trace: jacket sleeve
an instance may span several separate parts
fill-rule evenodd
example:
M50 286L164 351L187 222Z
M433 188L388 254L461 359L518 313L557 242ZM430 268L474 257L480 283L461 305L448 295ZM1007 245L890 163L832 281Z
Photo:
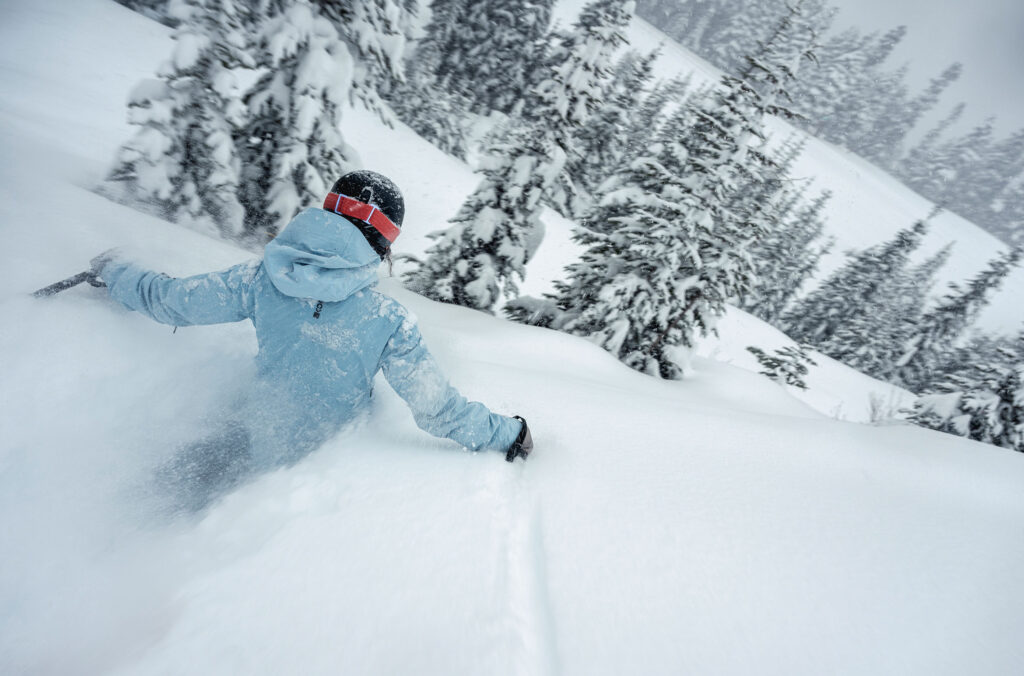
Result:
M429 353L415 324L407 317L391 336L382 355L382 370L387 381L408 404L419 427L432 435L453 440L472 450L507 450L515 440L521 428L521 423L517 420L493 413L481 403L469 401L450 385L433 356Z
M259 261L241 264L220 272L209 273L186 278L173 278L153 272L123 260L116 259L105 264L99 274L107 285L110 296L129 309L137 311L160 323L177 326L223 323L240 321L252 316L254 300L252 281L258 269Z

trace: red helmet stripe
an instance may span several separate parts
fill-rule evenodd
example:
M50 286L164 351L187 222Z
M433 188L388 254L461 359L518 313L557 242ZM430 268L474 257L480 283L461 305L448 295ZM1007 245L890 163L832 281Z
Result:
M373 205L361 202L345 195L333 192L328 194L323 206L324 209L355 218L372 226L392 244L402 231L382 211Z

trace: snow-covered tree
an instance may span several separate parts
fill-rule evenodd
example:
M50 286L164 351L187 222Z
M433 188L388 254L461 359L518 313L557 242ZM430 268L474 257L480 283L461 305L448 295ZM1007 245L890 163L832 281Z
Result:
M928 86L917 96L911 100L905 115L902 120L903 131L901 138L905 136L921 119L925 115L939 104L942 94L959 79L963 71L962 63L957 62L952 64L930 81Z
M963 289L953 283L950 290L935 307L926 312L918 323L916 332L904 345L898 364L897 377L903 385L916 392L923 392L935 383L934 374L946 353L991 300L991 296L1021 259L1022 249L1012 249L990 262L986 269L970 280Z
M381 111L376 93L401 77L399 66L404 44L412 28L413 0L363 0L338 4L331 0L171 0L168 12L179 24L173 58L160 70L160 80L142 82L133 92L129 118L143 129L122 149L110 179L123 182L125 198L151 204L165 217L191 220L231 236L274 229L302 207L320 200L327 185L352 164L354 155L339 135L340 107L347 95ZM246 93L239 90L235 75L244 68L260 75Z
M624 132L630 128L636 115L637 100L646 96L652 76L652 65L658 54L658 50L645 55L630 50L618 62L614 77L607 87L599 107L572 136L572 153L568 165L568 172L577 186L588 195L594 192L600 183L622 166L627 156L630 137ZM643 132L650 134L652 129L648 126Z
M699 204L678 199L686 190L681 177L665 169L664 155L682 150L679 144L655 144L652 156L639 158L604 184L601 199L594 212L574 235L574 240L586 247L579 261L567 267L567 281L556 283L557 293L553 299L559 310L554 326L575 334L586 336L635 369L668 379L680 375L671 351L678 345L690 345L708 306L699 286L688 296L681 270L692 270L697 253L692 243L699 241L696 221ZM514 302L508 308L511 317L533 323L539 318L523 316ZM711 225L709 217L700 224Z
M858 88L865 69L863 63L867 40L857 29L847 29L824 40L815 51L818 61L806 68L799 81L795 82L792 91L795 102L794 106L806 120L805 128L814 135L837 140L836 135L844 123L833 121L853 113L864 114L863 108L858 106L853 112L844 107L849 104L850 93Z
M565 56L552 63L546 77L528 94L522 116L537 132L547 135L552 143L560 147L568 160L578 131L599 107L605 96L605 89L612 80L611 59L617 48L626 42L625 29L628 25L634 6L633 0L593 0L584 7L563 45ZM563 162L555 182L546 187L545 198L566 215L574 215L577 189Z
M894 71L878 73L871 81L863 82L853 98L860 107L857 116L847 120L848 126L835 131L835 137L840 138L845 146L862 157L884 168L890 168L893 161L901 151L903 138L908 130L907 113L910 108L910 91L907 81L907 65Z
M764 35L780 22L787 15L788 7L786 2L764 2L747 0L736 4L732 14L704 51L713 62L730 72L739 72L744 68L746 55L756 53L758 46ZM821 33L828 27L834 10L828 7L820 0L806 0L801 7L801 20L814 25L815 33ZM724 5L728 10L728 2Z
M543 39L548 30L553 0L477 0L466 3L466 11L459 14L461 18L453 27L437 70L442 83L471 102L473 111L486 114L494 110L507 113L524 98L530 72L540 60Z
M490 148L480 168L483 179L452 220L450 228L429 235L435 242L417 267L403 276L407 287L432 299L489 311L502 295L514 295L525 272L525 264L543 230L539 222L540 200L545 186L554 180L564 158L560 151L525 127L517 127Z
M808 354L809 346L802 345L788 346L775 350L773 354L768 354L756 346L749 346L745 348L756 357L762 368L760 373L781 384L794 386L802 390L807 390L805 379L809 372L809 367L818 365Z
M655 25L661 27L685 47L707 58L711 58L714 47L722 42L721 36L737 18L749 9L754 9L754 3L750 0L693 0L686 2L679 2L675 0L639 0L637 14Z
M425 28L423 37L417 43L408 68L413 77L442 82L448 75L446 68L450 67L450 62L445 60L447 55L455 49L454 43L459 30L459 26L467 9L468 0L433 0L430 4L430 19Z
M841 347L832 341L843 325L869 312L874 302L902 268L910 252L918 246L927 229L927 221L922 219L907 229L901 231L891 240L854 254L846 264L835 272L810 294L796 303L782 318L783 328L790 337L800 342L805 342L820 348L827 353L841 351Z
M1010 243L1015 243L1012 233L1022 226L1020 199L1022 193L1021 182L1024 177L1024 130L1019 130L1004 139L995 139L993 119L986 120L961 136L941 140L942 133L961 115L963 105L959 106L902 159L897 167L897 173L908 185L930 199L944 205Z
M1017 349L1010 359L999 363L982 365L976 368L973 377L954 376L940 386L937 392L920 397L915 404L911 420L920 425L1024 453L1024 355L1019 348L1020 340Z
M259 40L260 62L267 69L247 95L249 119L242 135L245 181L241 195L246 208L246 227L253 232L276 232L302 208L319 203L336 178L355 166L355 153L345 142L340 132L341 110L349 95L353 77L353 60L335 25L306 0L295 0L281 13L274 16L265 23Z
M395 115L418 134L443 151L462 160L466 159L468 149L467 145L472 129L472 116L468 114L469 102L459 94L447 90L439 89L428 81L410 78L407 82L397 84L388 91L387 100Z
M150 205L164 218L189 222L201 228L231 236L242 233L244 211L237 197L240 166L234 143L234 133L245 117L236 72L251 65L238 8L233 0L180 0L171 10L180 27L174 33L175 47L171 59L160 67L158 78L141 81L130 93L129 122L140 129L121 149L107 180L122 185L121 198Z
M751 254L757 268L756 281L751 291L743 300L740 307L774 325L806 281L812 277L820 260L831 248L833 242L829 241L819 243L825 224L822 212L833 194L826 190L807 205L798 208L751 248Z
M436 241L417 268L406 275L407 286L427 297L489 311L502 295L513 295L525 271L524 266L542 236L539 216L541 196L551 193L563 176L572 132L597 105L597 100L612 52L624 39L621 31L628 22L632 1L596 0L584 8L576 25L566 61L556 67L531 96L530 112L523 124L513 123L495 140L481 169L484 178L460 209L448 230L431 235Z
M886 69L886 61L907 33L905 27L898 27L883 35L864 35L853 29L839 33L826 40L817 52L819 59L818 67L808 69L808 74L795 89L796 108L807 120L805 128L828 141L843 145L864 157L886 168L893 167L903 149L904 140L925 113L933 107L944 90L960 76L960 66L955 64L936 77L922 93L913 96L907 83L907 68Z
M958 342L945 346L937 346L940 355L937 359L935 368L929 373L929 383L918 391L923 394L939 392L943 383L958 382L981 382L992 369L1005 370L1012 366L1018 359L1018 355L1024 355L1024 345L1017 339L975 331Z
M939 145L943 136L962 116L965 109L965 103L959 103L924 136L895 166L894 172L904 183L925 196L934 198L939 195L946 178L952 168L942 166L939 154Z
M936 274L948 259L952 245L948 245L921 264L912 268L897 270L870 299L864 312L854 315L841 325L822 350L830 356L864 373L885 381L893 380L898 362L907 342L915 334Z
M992 139L986 150L982 145L978 147L974 158L965 157L957 176L955 196L958 213L985 227L996 229L1002 224L1000 198L1010 186L1018 183L1024 171L1024 130L1020 130L1007 138L1000 140Z
M387 101L397 117L420 135L444 151L461 159L466 159L466 145L472 125L469 113L471 102L465 97L438 84L446 77L441 67L444 56L450 51L462 17L467 10L467 0L434 0L430 5L430 19L424 30L424 34L406 60L406 80L392 84L386 91Z
M954 65L935 78L918 96L911 93L905 68L890 69L886 64L907 34L906 26L899 26L884 33L864 34L856 28L834 33L816 50L817 64L805 70L793 88L794 108L803 118L798 124L815 135L848 148L885 167L891 167L902 149L902 143L910 130L935 103L938 97L959 74L959 66ZM760 0L641 0L638 4L638 14L674 37L680 43L728 72L739 73L744 67L743 54L750 53L759 36L786 12L786 3ZM821 36L827 33L838 10L823 0L804 2L802 15Z
M624 142L624 153L622 161L608 171L603 179L646 153L652 143L663 138L666 122L672 109L683 106L691 98L695 99L707 95L708 91L691 92L692 74L687 74L685 77L656 82L651 87L650 92L640 98L631 111L632 115L628 124L618 135Z
M676 350L693 346L696 336L711 331L727 300L741 295L750 287L752 268L747 247L764 232L756 211L729 211L731 191L761 175L770 162L753 144L754 138L763 138L762 126L765 114L787 114L778 102L803 50L782 55L773 51L773 44L795 26L799 4L762 47L757 58L750 58L743 78L724 77L720 89L675 118L679 129L688 130L652 146L650 154L631 163L602 186L602 197L592 215L573 237L586 248L579 262L567 268L568 279L558 284L553 300L557 314L532 302L510 305L509 315L530 322L538 309L543 309L540 319L572 333L588 337L636 370L665 378L679 377Z

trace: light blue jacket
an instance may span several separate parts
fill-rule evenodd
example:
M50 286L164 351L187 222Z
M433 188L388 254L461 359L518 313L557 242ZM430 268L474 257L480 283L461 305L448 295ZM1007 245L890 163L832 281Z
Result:
M402 304L374 289L380 258L353 225L339 215L313 207L300 213L265 249L264 258L222 271L177 280L115 258L99 271L112 297L129 309L136 310L163 324L182 326L252 320L259 344L257 381L238 405L237 419L250 433L254 467L269 467L293 461L311 451L370 404L374 375L381 369L390 385L408 404L419 427L436 436L449 438L471 449L508 450L521 429L520 421L490 412L483 404L466 400L448 382L424 344L416 324Z

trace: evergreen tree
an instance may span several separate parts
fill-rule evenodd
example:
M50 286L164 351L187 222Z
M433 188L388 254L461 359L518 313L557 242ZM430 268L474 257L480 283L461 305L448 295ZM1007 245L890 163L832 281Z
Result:
M699 5L703 6L707 4L705 0L697 0L693 2L680 3L676 0L637 0L635 13L653 25L661 28L664 32L674 35L683 31L686 26L677 26L680 22L680 18L683 14L684 9L689 10L694 6ZM672 28L680 29L669 33L668 29Z
M267 69L247 95L249 121L242 136L246 141L243 154L246 179L241 193L246 209L246 226L254 233L274 233L304 207L320 202L336 178L356 165L355 153L345 142L340 133L341 111L352 86L353 59L333 23L306 0L294 0L285 10L266 21L259 39L260 63Z
M466 0L434 0L430 6L431 17L407 64L408 76L404 82L396 82L386 92L387 101L397 117L420 135L442 150L460 159L466 159L466 142L470 132L471 122L468 115L470 101L463 96L439 85L448 75L441 70L444 57L451 49L461 20L466 10Z
M760 42L771 29L784 19L789 9L785 2L774 3L757 0L745 0L736 5L726 24L716 33L713 43L709 43L705 50L711 61L730 72L739 72L745 67L745 55L756 53ZM805 0L801 7L801 20L817 34L823 33L830 25L834 11L826 6L822 0ZM803 40L797 34L793 35L798 41ZM780 42L776 47L785 49Z
M891 167L898 157L903 141L924 112L933 106L937 97L959 74L959 66L953 66L938 77L919 96L911 97L906 81L906 67L888 71L885 64L906 34L906 26L899 26L883 34L864 34L854 29L835 34L816 50L817 67L808 69L793 89L794 109L804 118L799 124L816 135L837 144L841 144L884 167ZM736 73L744 67L742 55L750 52L760 33L786 11L785 3L773 3L760 0L690 0L682 3L663 0L642 0L638 6L638 14L674 37L683 45L727 71ZM803 4L802 14L819 35L828 32L837 10L820 0Z
M574 234L574 240L586 247L579 262L567 267L568 281L556 283L555 302L561 314L555 318L555 327L590 338L631 367L650 374L668 378L678 377L679 371L671 354L673 347L692 344L694 334L708 306L697 279L692 279L693 291L683 285L682 270L692 271L697 253L687 242L700 242L696 222L700 205L694 198L685 202L676 197L686 193L682 178L666 169L665 155L682 151L681 143L652 146L654 156L641 158L606 182L600 202L586 224ZM508 312L514 319L526 319L513 303ZM710 216L700 224L706 228L711 225Z
M835 142L843 132L842 128L849 113L846 108L848 93L857 89L864 72L864 55L866 47L866 38L854 29L848 29L824 41L815 51L817 59L793 86L794 108L806 119L805 128L815 135Z
M509 127L490 149L488 161L482 166L483 180L452 220L452 228L432 235L436 242L416 269L405 276L408 287L431 298L489 311L502 295L515 295L516 281L525 275L525 264L543 235L539 220L540 196L550 194L562 177L572 132L596 106L612 51L625 40L621 33L629 19L632 3L621 0L597 0L584 7L574 31L568 59L556 67L532 96L526 123Z
M172 27L176 27L180 21L173 18L170 8L171 0L115 0L120 4L153 19Z
M980 179L978 170L986 158L991 156L995 144L994 133L994 118L989 118L969 131L966 135L947 142L940 151L940 162L947 168L941 188L942 193L955 192L955 208L959 214L971 220L976 220L986 212L986 196L991 188Z
M865 60L863 61L865 67L870 69L880 66L886 62L896 48L904 39L907 33L907 28L904 24L891 29L884 34L868 48Z
M576 134L604 99L604 89L611 80L611 58L617 48L626 42L624 31L630 20L634 6L633 0L594 0L583 8L565 44L566 56L553 63L547 77L528 95L523 116L537 131L550 137L551 143L561 148L567 160L571 153ZM546 199L568 217L575 213L577 189L563 161L559 167L557 179L546 187Z
M468 112L470 103L459 94L438 88L421 80L411 79L406 82L395 85L387 94L387 99L396 116L418 134L446 153L463 160L467 157L467 144L470 137L473 122Z
M962 63L956 62L947 67L940 75L932 79L926 89L911 101L905 116L901 122L904 129L902 136L906 135L920 120L923 116L937 106L943 93L961 77L963 69Z
M898 166L899 175L912 187L924 196L941 203L1008 242L1015 243L1013 231L1019 228L1022 218L1019 204L1021 193L1020 182L1024 168L1024 130L1020 130L1001 140L995 140L992 120L988 120L961 136L939 143L938 136L960 114L958 109L926 137Z
M908 67L903 66L893 71L883 71L879 68L870 79L862 78L854 89L847 93L846 100L848 105L856 104L858 108L846 112L842 120L834 119L830 133L835 140L854 152L884 168L889 168L898 156L905 136L909 129L909 113L912 109L909 86L906 81Z
M638 14L648 20L654 25L666 27L666 32L674 37L685 47L707 58L711 56L714 46L721 42L722 33L727 30L733 21L753 5L750 0L694 0L685 3L669 2L642 2L638 4Z
M659 81L651 87L650 93L642 97L633 109L630 121L619 133L624 142L624 152L622 160L616 166L610 167L603 178L595 184L595 188L608 176L646 153L653 139L663 138L667 112L672 106L683 107L690 98L699 98L700 94L690 92L692 73L682 78L674 78L668 81Z
M888 381L892 379L905 344L915 333L936 274L949 258L951 245L947 245L919 266L908 270L898 270L874 295L865 311L854 316L840 327L823 351L839 361L876 378Z
M907 341L897 364L897 376L904 385L915 392L922 392L935 383L933 373L943 358L944 352L960 338L965 330L977 317L1008 274L1020 261L1022 254L1021 249L1013 249L990 262L988 267L971 280L963 289L954 284L936 306L924 314L920 321L915 335Z
M938 154L938 147L941 139L948 129L961 118L965 108L965 103L959 103L952 111L924 136L898 163L895 168L895 173L907 185L925 196L933 199L940 195L940 186L945 180L942 175L949 173L950 168L942 166Z
M804 379L809 373L809 367L818 365L808 354L808 345L791 345L776 350L771 356L755 346L749 346L745 348L754 355L762 367L760 373L781 384L794 386L802 390L806 390L807 386Z
M842 348L833 341L841 327L868 312L872 304L887 287L888 281L894 277L902 267L910 252L918 246L927 229L927 221L923 220L900 232L890 241L872 247L854 255L846 264L834 273L809 295L796 303L782 318L783 326L788 335L799 342L805 342L820 348L827 353L838 353Z
M494 110L507 113L524 98L530 72L541 57L541 46L549 25L553 0L477 0L468 3L447 44L437 71L447 86L470 101L473 112L486 114Z
M825 191L809 204L795 211L792 217L785 220L754 245L751 252L757 267L757 282L741 304L743 309L772 324L777 323L783 312L801 288L813 275L821 259L832 247L831 241L816 245L824 230L823 211L833 193Z
M239 182L239 162L233 140L235 130L245 117L235 73L238 69L254 65L248 56L239 13L233 0L182 0L173 10L180 27L174 33L175 49L172 58L161 67L156 80L142 80L132 91L129 103L129 121L140 129L121 149L107 180L122 183L124 198L153 206L161 216L173 220L188 220L202 228L232 236L242 231L243 210L236 196Z
M1018 339L1016 349L999 363L979 365L971 376L955 375L940 386L938 392L920 397L915 404L911 420L920 425L1024 453L1024 354L1019 347L1022 339Z
M1024 129L1019 129L1004 140L996 144L988 163L995 187L992 193L993 197L1002 188L1016 182L1021 178L1024 171Z
M410 62L410 70L415 79L427 79L432 83L436 81L445 81L451 63L445 60L447 54L453 51L460 24L467 9L467 0L433 0L430 4L431 17L424 30L424 36L417 44L413 58Z
M939 391L943 383L949 383L955 380L963 382L978 382L985 378L985 374L994 369L1006 370L1014 364L1018 354L1024 355L1024 347L1018 341L1001 335L993 336L984 333L976 332L956 344L936 346L940 355L936 358L936 366L929 374L929 383L919 391L923 393L934 393Z
M635 109L638 97L643 97L652 78L652 66L659 52L655 51L645 55L631 50L623 56L618 65L613 79L604 92L602 105L574 133L572 139L572 151L567 170L576 185L588 195L592 194L601 182L622 165L627 155L630 138L624 131L630 128L636 114ZM650 133L650 126L643 131Z
M982 226L997 229L1002 222L999 200L1006 190L1018 181L1024 168L1024 130L1020 130L1004 140L992 141L987 152L981 151L975 157L974 162L966 162L961 174L964 178L959 181L963 189L956 192L958 212Z
M909 130L908 112L911 108L909 88L906 81L908 67L904 66L894 71L882 73L866 84L867 88L859 91L857 99L864 112L855 119L856 124L843 131L845 146L862 157L885 169L890 168L901 150L904 137Z
M363 0L339 4L331 0L259 0L249 5L253 31L257 32L256 60L263 73L246 95L248 121L238 136L243 160L243 183L239 192L246 209L246 227L251 234L274 233L304 207L318 203L337 177L357 164L355 151L345 143L340 131L342 107L348 102L358 101L388 120L378 94L389 91L401 76L401 60L415 5L405 0Z
M905 35L906 27L898 27L881 36L873 35L864 36L855 30L849 30L830 38L819 51L819 67L810 71L809 75L795 90L796 109L808 120L806 128L828 141L842 145L883 167L889 167L895 161L904 137L919 117L919 109L928 102L925 95L912 100L906 81L906 66L889 72L884 69L885 62Z
M540 200L544 187L556 176L549 171L560 163L560 150L551 146L546 138L538 136L525 127L516 127L491 147L480 169L484 179L451 220L452 227L429 235L435 241L424 260L404 276L406 287L429 298L489 312L502 295L513 296L517 288L516 280L524 278L526 262L532 246L531 237L535 238L542 230L539 222Z
M742 295L751 285L752 266L747 248L764 230L757 213L731 213L726 206L737 183L761 176L769 163L761 152L751 147L753 138L763 137L762 126L766 114L784 115L788 112L778 104L802 51L782 55L772 50L776 40L800 28L800 5L795 6L755 57L750 58L743 78L724 77L720 90L691 107L689 132L653 145L649 156L638 159L606 182L602 198L586 226L578 230L574 238L586 247L580 262L567 267L568 281L559 283L553 300L560 314L541 317L566 331L590 338L636 370L668 379L680 376L675 351L692 346L697 334L710 332L728 300ZM515 318L529 320L530 305L512 305L509 312Z
M380 97L404 79L403 63L406 46L411 40L414 32L415 16L419 4L417 0L350 0L344 3L333 0L312 0L316 10L333 25L339 37L345 43L351 58L350 99L361 103L380 117L385 124L391 126L391 119Z
M715 40L709 47L710 56L713 63L730 72L737 72L745 67L745 56L756 52L758 42L766 30L776 25L784 15L786 8L785 3L759 3L744 3L743 11L737 11L717 35Z

